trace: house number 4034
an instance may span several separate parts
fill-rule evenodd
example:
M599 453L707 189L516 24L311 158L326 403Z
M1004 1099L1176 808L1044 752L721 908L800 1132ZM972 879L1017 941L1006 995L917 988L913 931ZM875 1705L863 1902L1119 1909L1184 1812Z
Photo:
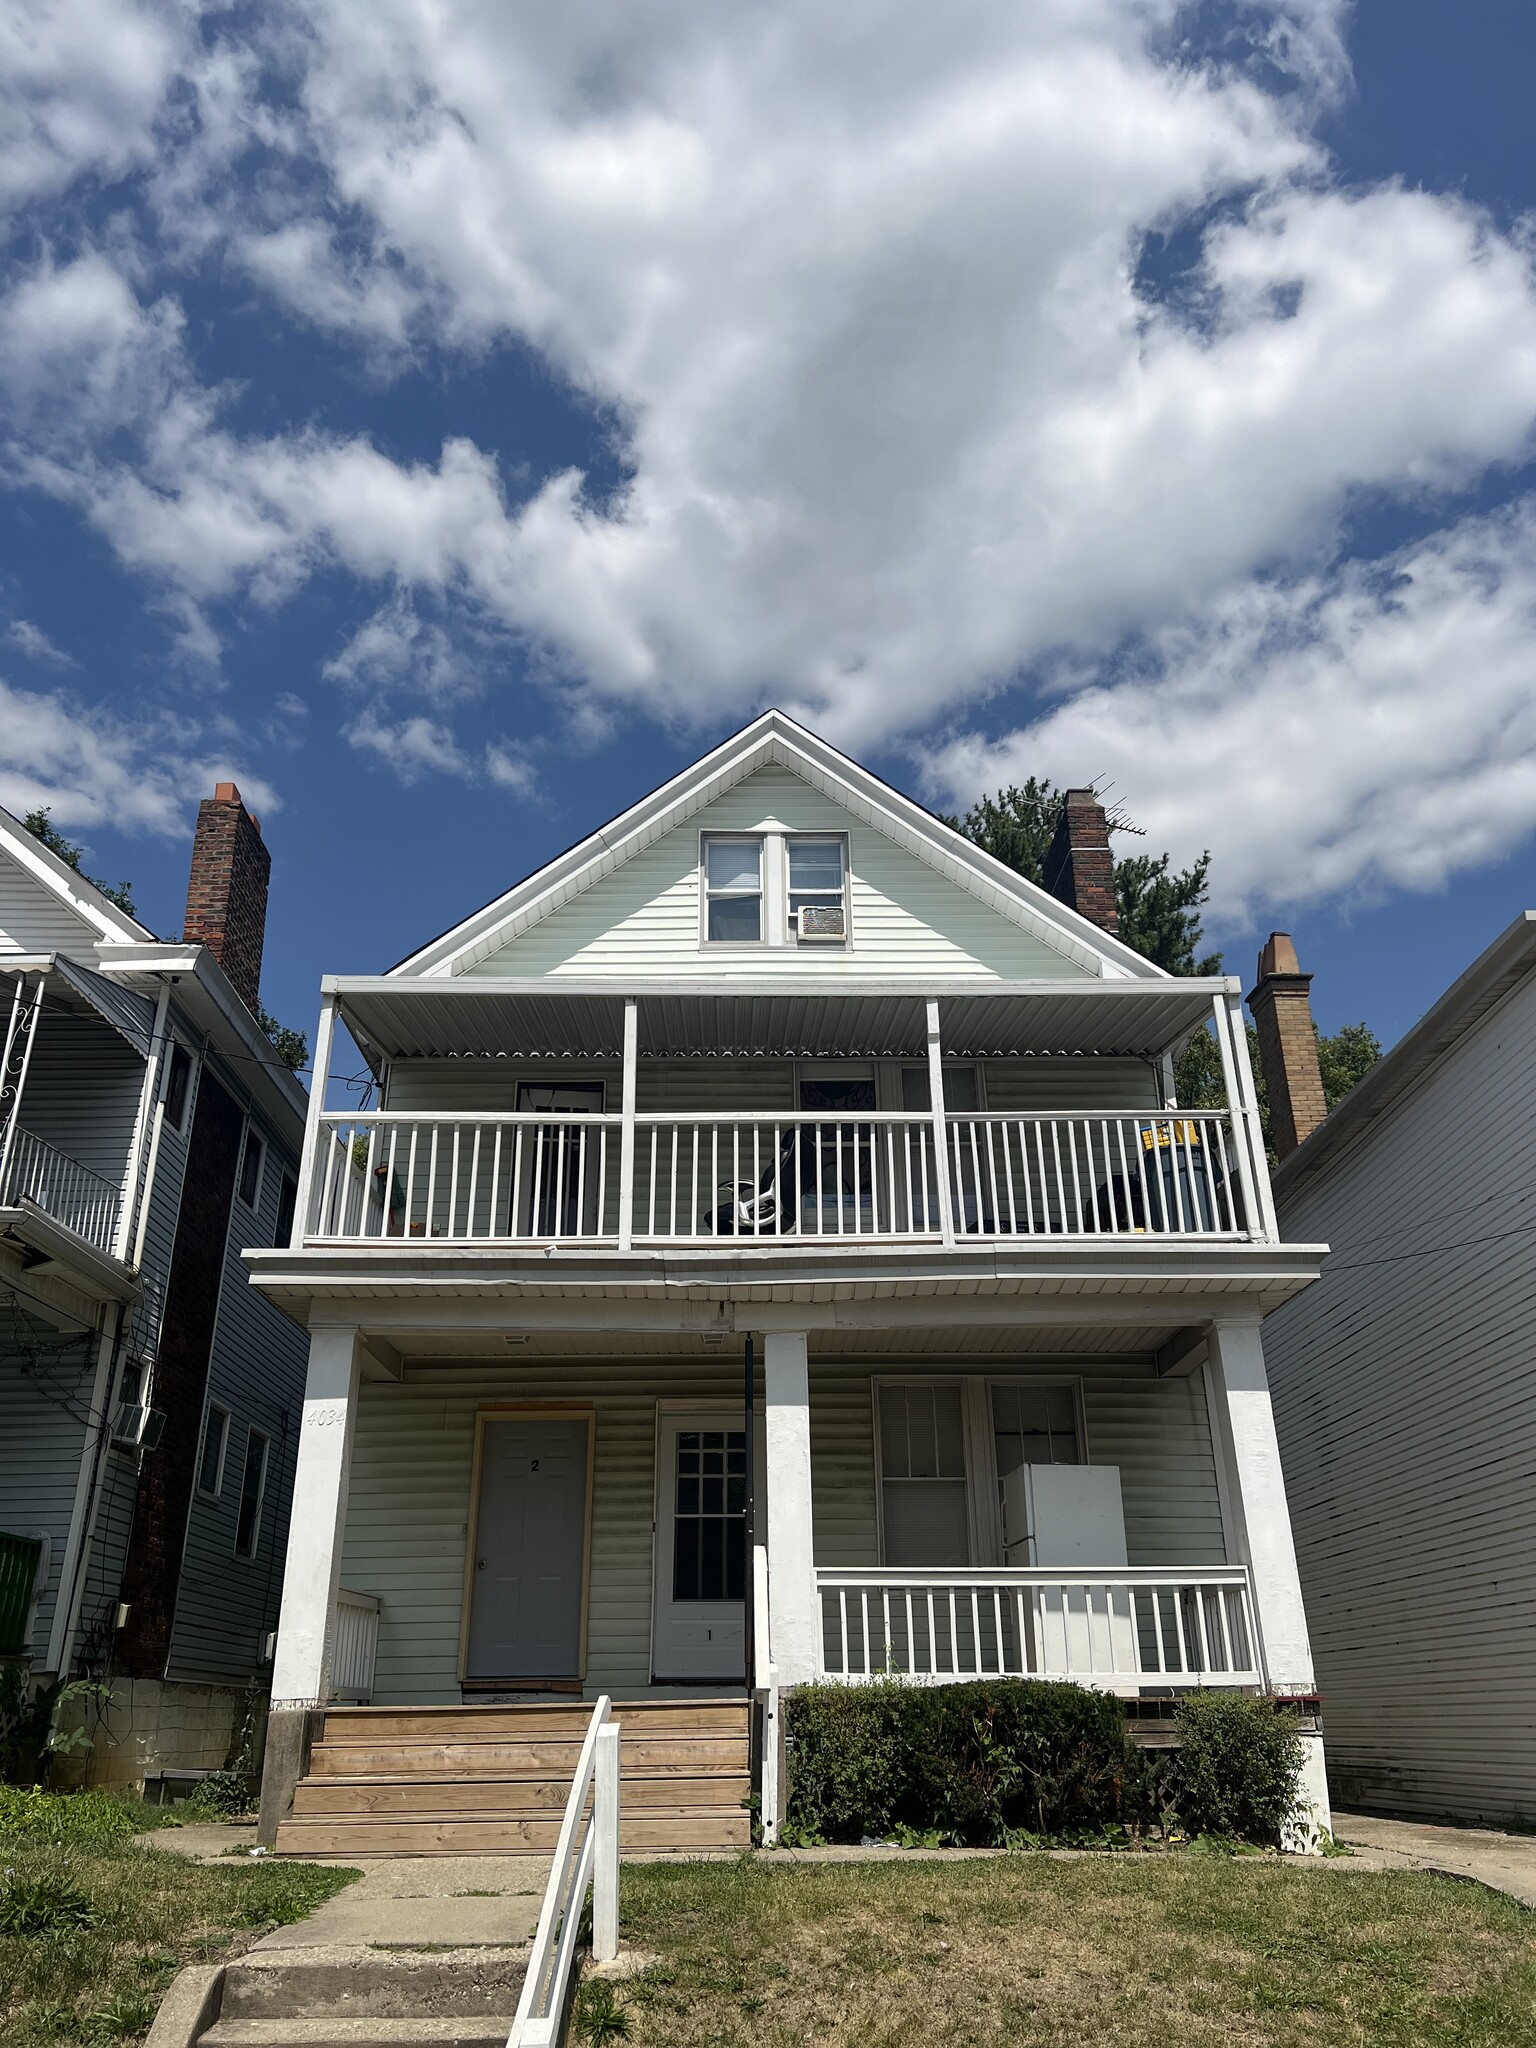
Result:
M346 1419L346 1408L344 1403L317 1404L308 1411L307 1422L311 1428L327 1428L343 1426Z

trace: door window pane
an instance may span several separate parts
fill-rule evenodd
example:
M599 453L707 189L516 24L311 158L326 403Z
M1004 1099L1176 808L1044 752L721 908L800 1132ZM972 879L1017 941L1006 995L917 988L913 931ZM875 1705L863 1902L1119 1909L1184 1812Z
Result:
M1007 1381L994 1383L991 1391L998 1475L1000 1479L1027 1464L1076 1464L1082 1462L1074 1389L1070 1386Z
M674 1507L673 1596L674 1601L738 1601L744 1597L745 1558L746 1451L744 1430L702 1430L677 1432Z

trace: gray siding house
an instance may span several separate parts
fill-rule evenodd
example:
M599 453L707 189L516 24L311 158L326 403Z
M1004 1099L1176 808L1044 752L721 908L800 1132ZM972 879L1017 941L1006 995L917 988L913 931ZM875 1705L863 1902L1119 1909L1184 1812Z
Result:
M1336 1800L1411 1814L1536 1821L1536 1049L1536 912L1519 917L1274 1173L1276 1207L1286 1233L1332 1245L1320 1283L1280 1310L1265 1327L1266 1352L1329 1738L1329 1779Z
M306 1097L255 1021L269 856L233 785L221 785L199 814L184 940L163 944L0 810L0 1584L0 1654L22 1656L35 1679L84 1674L111 1685L111 1707L86 1710L93 1741L82 1767L92 1781L138 1783L157 1773L220 1767L250 1686L266 1686L305 1368L302 1337L246 1280L242 1250L286 1236L296 1183Z
M377 1106L343 1112L313 1090L292 1238L247 1256L257 1288L308 1329L309 1362L274 1680L261 1827L284 1849L318 1854L547 1848L590 1699L623 1701L626 1839L633 1848L721 1849L747 1842L749 1782L776 1827L779 1700L804 1683L1042 1675L1111 1688L1154 1725L1191 1686L1271 1688L1314 1710L1312 1669L1264 1371L1261 1319L1315 1280L1322 1248L1276 1229L1236 982L1169 977L1116 937L1104 813L1088 791L1066 804L1047 891L1031 885L783 714L771 712L386 974L325 980L315 1073L344 1024L377 1079ZM1210 1028L1229 1079L1227 1108L1180 1111L1172 1090L1176 1050ZM1315 1818L1327 1821L1316 1719L1308 1735Z

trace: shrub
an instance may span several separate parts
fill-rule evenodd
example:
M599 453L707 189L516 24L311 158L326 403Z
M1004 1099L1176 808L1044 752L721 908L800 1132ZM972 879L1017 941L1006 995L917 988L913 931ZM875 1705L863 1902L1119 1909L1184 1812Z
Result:
M1268 1698L1219 1693L1186 1696L1180 1703L1177 1719L1179 1746L1174 1775L1173 1803L1186 1832L1277 1845L1284 1821L1296 1803L1305 1752L1295 1714Z
M1068 1684L1027 1681L982 1682L926 1687L891 1681L863 1687L819 1686L798 1689L786 1703L790 1788L787 1817L790 1840L856 1842L866 1835L915 1839L932 1834L957 1844L998 1845L1021 1833L1056 1835L1077 1830L1100 1830L1119 1816L1126 1755L1122 1709L1113 1697Z
M253 1775L241 1770L220 1770L199 1781L187 1798L180 1803L178 1818L190 1820L227 1820L249 1814L257 1804L257 1784Z
M55 1795L34 1787L26 1789L0 1786L0 1841L8 1837L53 1843L104 1846L124 1841L163 1818L156 1809L144 1807L142 1803L97 1788Z
M48 1935L87 1925L95 1916L89 1897L64 1874L21 1875L9 1870L0 1877L0 1934L23 1936Z

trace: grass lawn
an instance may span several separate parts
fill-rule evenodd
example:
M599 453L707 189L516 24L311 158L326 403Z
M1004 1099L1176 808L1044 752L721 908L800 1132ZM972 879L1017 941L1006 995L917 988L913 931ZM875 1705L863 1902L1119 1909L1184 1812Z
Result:
M0 1925L23 1931L0 1932L0 2042L7 2048L133 2040L147 2031L161 1996L178 1969L190 1962L217 1961L246 1947L262 1932L302 1917L354 1878L356 1872L287 1864L237 1863L198 1865L167 1851L135 1848L109 1827L91 1827L85 1840L50 1840L36 1833L0 1833Z
M1193 1856L1096 1858L1069 1862L1024 1855L957 1863L625 1865L621 1898L624 1939L658 1961L618 1990L632 2043L684 2048L858 2043L860 2048L999 2048L1021 2044L1106 2048L1322 2048L1367 2042L1373 2048L1536 2048L1536 1915L1480 1887L1435 1877Z

